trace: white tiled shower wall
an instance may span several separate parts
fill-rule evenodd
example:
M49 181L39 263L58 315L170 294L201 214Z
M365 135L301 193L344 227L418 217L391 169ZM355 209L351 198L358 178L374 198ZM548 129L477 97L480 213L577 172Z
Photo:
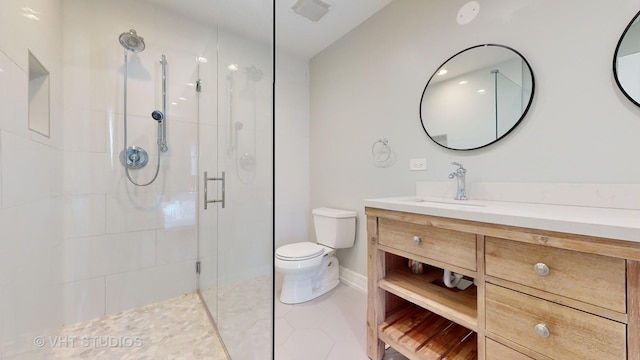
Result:
M114 1L66 0L64 4L65 135L64 194L64 281L65 323L73 323L136 307L196 290L195 260L197 256L197 183L198 109L195 88L186 84L195 82L198 77L198 58L211 38L216 36L215 29L140 2ZM161 155L161 166L157 180L147 187L136 187L128 182L118 157L123 145L123 107L124 51L118 41L119 34L133 28L145 39L146 49L142 52L129 55L128 82L128 145L142 146L150 155L149 163L144 169L129 172L137 182L145 183L153 177L157 160L156 123L150 118L151 111L162 108L160 54L166 54L168 65L167 114L168 152Z
M20 1L1 1L0 7L0 207L0 358L11 358L20 353L34 350L33 337L63 324L85 320L139 306L195 290L196 280L194 263L197 254L196 203L197 181L197 107L194 88L186 85L197 78L197 58L211 38L215 39L215 29L189 21L147 5L120 1L42 1L32 1L29 9ZM157 154L155 147L156 125L150 117L150 111L161 108L160 53L166 53L169 64L169 101L177 104L169 107L169 152L162 156L162 167L157 181L149 187L138 188L127 183L117 157L122 146L123 78L123 51L117 35L134 27L146 38L147 50L130 57L129 82L129 143L144 147L151 155L149 167L131 176L142 182L151 178ZM34 54L51 74L51 137L47 138L28 130L28 49Z
M62 73L62 9L60 0L36 0L29 3L31 7L39 9L38 21L24 16L31 14L23 1L7 0L0 3L0 358L8 358L25 350L22 344L28 342L31 346L34 333L57 327L62 323L62 261L63 219L62 126L63 122ZM28 50L43 64L50 74L50 138L44 137L28 129L28 84L29 79Z
M215 95L198 108L193 85L199 74L196 58L224 38L234 49L223 58L233 62L232 56L239 55L243 65L256 65L266 74L255 86L270 93L271 84L269 44L259 51L266 57L252 60L253 50L231 34L220 35L215 28L156 8L145 2L88 0L34 0L28 3L34 12L28 10L22 0L4 0L0 2L0 182L0 359L7 359L20 352L34 351L33 337L49 329L143 305L196 289L195 261L198 251L197 206L199 129L200 139L210 133L204 124L214 124L218 113ZM155 147L156 125L150 117L151 111L161 108L161 53L167 54L169 86L168 134L169 152L163 155L158 181L147 187L136 187L128 183L118 158L123 141L123 51L117 36L133 27L145 39L147 50L129 57L129 144L143 147L151 154L148 167L131 175L140 182L151 179L157 155ZM46 138L28 130L27 97L27 53L29 48L51 73L51 138ZM271 180L271 97L262 99L256 108L267 125L259 125L257 143L258 175ZM281 116L292 124L280 136L283 141L299 138L297 143L308 144L308 114L298 111ZM265 204L261 210L272 211L270 180L248 190L240 185L241 200ZM246 234L271 239L271 218L265 217L247 227L245 221L234 221L228 226L246 228ZM300 217L293 238L306 232L304 217L308 212L308 193L301 191L299 200L293 193L289 199L300 209ZM271 270L271 242L254 255L268 261L251 270ZM247 267L243 264L228 264L230 276L241 274L233 269ZM305 149L291 166L305 165ZM248 244L228 244L241 252ZM300 177L307 172L308 165L297 170ZM208 59L215 70L219 59ZM306 107L304 99L292 108ZM25 16L37 12L38 20ZM222 91L220 84L211 94Z

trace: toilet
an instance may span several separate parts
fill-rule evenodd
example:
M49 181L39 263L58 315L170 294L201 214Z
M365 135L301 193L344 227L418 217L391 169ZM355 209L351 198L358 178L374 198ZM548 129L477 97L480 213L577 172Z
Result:
M339 263L335 253L335 249L353 247L355 239L356 219L356 212L352 211L328 208L318 208L312 210L315 232L318 243L310 242L302 242L285 245L276 249L275 262L275 270L284 275L280 301L286 304L296 304L314 299L326 293L336 287L339 283Z

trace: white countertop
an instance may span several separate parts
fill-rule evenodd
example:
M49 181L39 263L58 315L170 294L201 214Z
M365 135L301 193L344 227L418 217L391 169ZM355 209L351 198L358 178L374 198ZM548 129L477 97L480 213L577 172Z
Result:
M364 206L369 207L465 220L554 231L638 242L640 242L640 210L561 205L557 205L479 200L469 200L459 201L447 198L412 196L364 200Z

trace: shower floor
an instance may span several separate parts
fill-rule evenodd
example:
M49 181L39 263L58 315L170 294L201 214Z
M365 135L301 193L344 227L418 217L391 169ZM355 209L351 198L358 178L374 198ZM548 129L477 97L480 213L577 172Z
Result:
M217 304L216 323L231 358L235 360L257 360L270 359L272 350L272 306L273 290L271 276L260 276L253 278L219 286L217 290L212 289L202 291L203 297L209 302Z
M64 327L61 334L59 346L53 346L49 359L198 359L227 360L227 356L220 342L216 331L203 307L198 294L193 293L118 314Z

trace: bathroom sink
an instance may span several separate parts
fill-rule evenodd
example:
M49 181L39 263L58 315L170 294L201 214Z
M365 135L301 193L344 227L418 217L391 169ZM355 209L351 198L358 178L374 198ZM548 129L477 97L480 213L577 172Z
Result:
M407 202L414 203L417 205L425 205L436 204L455 205L464 206L483 207L487 205L481 203L471 200L461 200L450 199L441 198L443 199L420 198L413 198L411 199L402 200Z

